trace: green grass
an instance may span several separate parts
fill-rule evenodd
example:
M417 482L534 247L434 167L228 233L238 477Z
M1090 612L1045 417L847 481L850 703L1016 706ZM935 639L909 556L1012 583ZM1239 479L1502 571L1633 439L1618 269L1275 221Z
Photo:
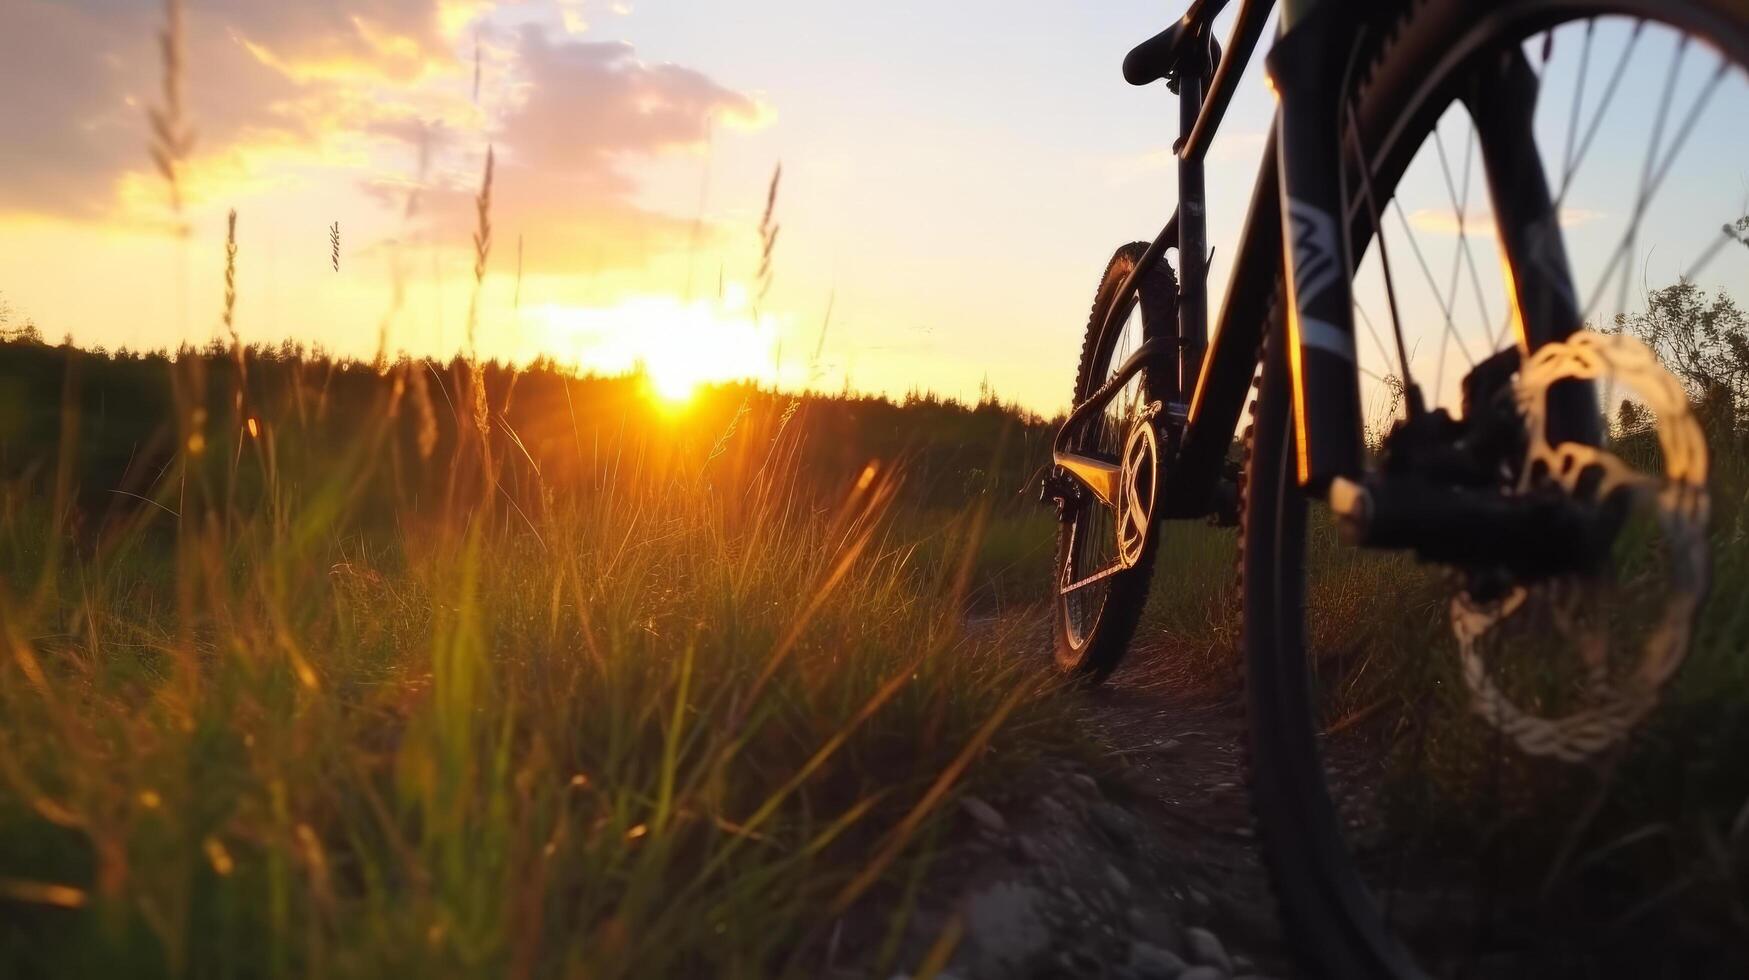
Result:
M1657 926L1645 935L1704 939L1726 949L1749 928L1749 735L1749 611L1740 600L1749 587L1749 446L1727 434L1712 440L1711 591L1682 667L1661 693L1656 710L1627 741L1579 765L1528 756L1476 715L1459 667L1447 606L1459 583L1446 573L1402 555L1363 552L1341 545L1327 520L1313 520L1309 559L1308 625L1317 662L1321 715L1336 751L1379 762L1375 777L1388 821L1425 847L1481 862L1585 929ZM1543 717L1560 717L1586 704L1577 633L1542 611L1509 619L1486 650L1490 674L1519 705ZM1623 563L1596 621L1604 623L1611 676L1621 679L1637 667L1650 622L1661 612L1667 581L1648 550Z
M1534 896L1546 888L1557 909L1585 906L1588 928L1615 921L1639 928L1658 918L1674 932L1726 942L1749 931L1749 726L1749 565L1749 444L1727 432L1712 437L1712 590L1682 668L1663 691L1658 708L1624 748L1579 765L1526 757L1475 714L1460 670L1447 607L1459 584L1448 573L1403 554L1357 550L1342 543L1322 508L1313 507L1308 544L1307 622L1327 750L1344 759L1339 768L1366 774L1336 796L1381 789L1382 820L1438 852L1490 863ZM1163 668L1182 689L1228 692L1239 682L1239 603L1234 532L1183 522L1164 526L1141 637L1170 651ZM1521 627L1490 656L1491 669L1518 702L1544 716L1558 716L1584 703L1575 681L1583 675L1570 637L1551 643L1553 624L1543 619ZM1644 561L1626 567L1617 590L1610 658L1619 678L1638 659L1644 626L1661 600L1663 580Z
M572 379L550 369L489 373L491 483L463 396L469 366L403 363L384 378L360 366L257 354L240 415L227 353L172 362L8 345L0 435L0 975L497 976L818 975L829 960L876 972L897 969L896 944L944 835L944 805L967 784L999 799L1005 779L1045 752L1077 751L1074 700L1055 697L1039 630L1055 517L1021 493L1040 464L1050 426L994 406L786 396L735 386L704 395L678 416L653 411L635 379ZM1328 725L1368 739L1382 717L1417 717L1436 735L1393 763L1398 802L1417 826L1490 831L1509 816L1545 869L1556 853L1572 881L1658 896L1708 928L1742 920L1749 833L1740 829L1749 738L1749 612L1733 600L1749 583L1749 454L1728 440L1714 446L1714 590L1690 659L1644 738L1607 770L1608 802L1575 833L1572 809L1605 783L1599 772L1505 758L1462 694L1444 611L1450 585L1406 557L1353 552L1315 521L1310 609ZM1166 646L1173 684L1220 692L1237 681L1238 608L1234 531L1178 522L1165 527L1141 642ZM432 417L421 415L413 386L427 378Z
M905 465L811 466L807 415L773 399L727 428L703 410L692 423L644 416L602 451L576 429L561 441L574 459L563 477L553 449L518 458L508 437L493 444L499 486L481 490L463 425L425 473L402 423L385 404L342 437L330 419L255 395L271 438L238 440L216 410L203 431L216 451L179 454L139 501L93 528L74 518L78 479L41 467L15 475L0 498L0 625L0 975L466 976L818 975L846 909L860 909L837 955L866 968L889 969L914 894L904 887L932 859L945 805L966 782L992 781L1074 736L1040 658L1024 656L1024 615L966 631L966 609L1002 601L1033 576L1032 518L994 498L947 512L907 490ZM462 475L448 505L440 493L452 459Z

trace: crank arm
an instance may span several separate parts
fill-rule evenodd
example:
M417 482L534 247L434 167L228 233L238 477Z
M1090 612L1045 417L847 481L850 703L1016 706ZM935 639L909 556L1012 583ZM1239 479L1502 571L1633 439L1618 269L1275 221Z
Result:
M1095 456L1071 452L1053 452L1053 462L1089 491L1106 507L1116 508L1121 474L1121 467L1117 462Z

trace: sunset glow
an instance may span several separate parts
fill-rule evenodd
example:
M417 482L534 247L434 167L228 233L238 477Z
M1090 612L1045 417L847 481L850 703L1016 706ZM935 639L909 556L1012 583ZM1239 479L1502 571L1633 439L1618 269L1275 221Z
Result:
M1161 90L1124 87L1117 69L1127 45L1159 29L1158 5L1127 1L1093 15L1075 5L902 2L863 10L850 23L836 6L774 0L753 17L723 6L470 0L185 5L179 90L188 142L172 189L146 149L165 88L158 38L163 4L17 1L0 13L0 73L39 97L0 103L7 132L34 134L0 161L0 295L12 318L81 345L151 351L218 339L227 212L238 212L234 331L245 343L296 343L368 362L378 351L446 359L460 352L517 364L545 357L588 372L645 370L672 402L696 385L731 380L903 396L912 389L974 400L982 388L1046 415L1062 410L1091 282L1115 244L1153 233L1172 204L1175 158ZM1210 152L1209 240L1234 240L1276 104L1254 59ZM1451 263L1460 228L1436 160L1411 171L1402 219L1420 235L1440 296L1405 296L1410 348L1438 375ZM1740 130L1705 118L1687 158L1703 164L1670 184L1673 195L1726 187L1718 215L1691 229L1649 211L1647 276L1669 280L1738 203ZM1596 264L1632 204L1619 198L1634 166L1599 155L1595 183L1576 186L1561 206L1575 261ZM954 38L981 36L997 10L1006 25L1002 51L969 59ZM1065 51L1051 73L1021 72L992 89L990 67ZM495 153L486 255L474 250L487 149ZM1215 249L1207 292L1214 313L1227 292L1231 249ZM1460 230L1482 235L1491 221L1478 176ZM780 233L767 255L761 231L772 175L784 172L769 218ZM1741 279L1741 258L1726 254L1709 270L1721 286ZM1499 299L1492 281L1474 289L1466 272L1458 300ZM1464 186L1463 135L1454 131L1450 179ZM1658 92L1658 77L1623 90Z
M1104 977L1739 976L1749 884L1749 544L1749 0L1387 0L1319 5L1141 0L757 0L0 0L0 715L0 978L208 976L473 978Z
M744 380L774 383L780 379L780 331L777 319L766 316L756 320L741 286L726 287L724 298L686 302L672 296L636 296L604 309L553 305L538 308L532 316L540 325L539 345L562 362L594 373L613 374L641 371L650 381L652 393L672 405L687 402L699 385Z
M648 375L649 392L663 407L671 409L683 408L697 392L698 383L683 373L671 373L652 371Z
M645 370L670 402L697 385L741 378L792 387L976 397L981 385L1042 411L1056 411L1065 396L1057 361L1074 346L1092 255L1135 231L1133 210L1109 184L1110 160L1148 159L1118 180L1131 185L1171 171L1162 140L1092 118L1092 104L1114 121L1132 108L1094 96L1114 93L1115 40L1158 18L1138 6L1104 20L1058 5L1007 11L1013 43L1040 50L1069 38L1083 50L1069 73L1002 99L1035 115L1028 127L965 128L969 104L922 95L922 78L974 95L957 74L961 53L911 42L967 33L988 11L906 3L874 11L854 30L831 8L783 0L752 18L729 7L475 0L184 5L180 87L189 142L174 195L149 153L149 114L164 102L160 1L102 5L22 0L0 14L0 70L34 93L37 78L69 79L0 108L10 132L37 134L0 165L0 302L50 336L114 350L202 346L220 335L226 213L237 210L235 333L248 344L292 342L363 360L400 353L446 359L461 351L521 364L543 356L591 372ZM490 199L491 246L476 274L477 201L489 146L497 159ZM772 221L783 230L767 263L758 228L777 164L785 170ZM1041 238L1017 200L1047 200L1057 227ZM836 76L856 100L827 99L819 78ZM1018 250L966 247L969 242L1028 242ZM878 48L902 54L903 64L863 56ZM968 283L1001 284L972 302ZM476 299L478 328L471 340L464 324ZM1096 125L1116 136L1106 145L1089 138Z

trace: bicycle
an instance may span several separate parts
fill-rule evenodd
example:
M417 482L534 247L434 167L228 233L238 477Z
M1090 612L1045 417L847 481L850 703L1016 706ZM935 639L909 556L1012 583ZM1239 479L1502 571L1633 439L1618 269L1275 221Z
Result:
M1418 849L1371 829L1389 806L1390 770L1454 735L1428 729L1437 705L1459 696L1501 749L1576 761L1607 752L1644 718L1687 649L1708 578L1706 445L1682 387L1631 334L1627 281L1653 199L1726 80L1737 97L1749 62L1749 7L1738 0L1510 0L1485 7L1459 0L1364 4L1333 0L1241 0L1223 53L1213 27L1227 0L1194 0L1182 19L1128 53L1123 76L1136 86L1164 80L1179 99L1178 207L1158 237L1119 248L1103 275L1083 342L1072 410L1057 435L1041 498L1059 508L1053 631L1058 665L1095 683L1116 668L1138 627L1165 521L1207 519L1239 526L1248 777L1260 844L1288 941L1309 973L1338 977L1407 977L1475 955L1474 934L1503 910L1457 916L1447 930L1418 928L1406 906L1429 899L1402 880ZM1277 103L1215 332L1209 332L1206 156L1274 6L1281 26L1266 64ZM1621 116L1624 77L1631 102L1661 91L1647 146L1625 233L1589 291L1574 275L1566 229L1586 226L1571 197L1589 152L1626 141L1596 139ZM1356 643L1414 645L1392 623L1343 623L1341 599L1306 573L1310 562L1394 591L1418 629L1450 629L1458 658L1361 659ZM1406 174L1435 150L1455 223L1447 288L1414 230L1437 223L1398 198L1439 182ZM1468 241L1472 161L1479 156L1504 280L1490 294ZM1545 644L1550 635L1571 640L1585 661L1580 693L1499 650ZM1442 404L1459 300L1481 308L1482 348L1456 337L1468 364L1456 413ZM1370 669L1436 692L1367 707L1355 692ZM1672 114L1675 93L1688 91L1683 62L1696 50L1719 59L1698 103ZM1407 327L1442 325L1430 400L1425 355L1405 342ZM1332 741L1339 732L1365 730L1386 760L1369 769ZM1627 72L1631 53L1659 50L1673 36L1667 79ZM1607 413L1624 390L1658 422L1637 434ZM1369 382L1392 403L1388 430L1367 429L1361 388ZM1707 272L1729 242L1729 226L1684 265L1683 282ZM1598 636L1628 638L1639 666L1612 677L1621 649L1598 650ZM1553 56L1579 50L1571 110ZM1451 162L1447 117L1470 123L1460 166ZM1538 130L1539 93L1546 82L1558 123ZM1403 298L1418 268L1436 304ZM1318 706L1335 688L1349 700L1334 723ZM1391 322L1388 344L1367 309L1382 297ZM1239 421L1249 405L1242 461L1230 459ZM1651 550L1630 567L1617 552L1630 540ZM1543 159L1565 129L1554 185ZM1433 573L1442 595L1397 583ZM1400 224L1412 250L1386 242ZM1594 250L1590 236L1573 239L1584 259ZM1444 778L1431 763L1417 781ZM1619 171L1630 153L1603 159ZM1602 305L1615 286L1614 319ZM1397 707L1396 730L1379 717Z

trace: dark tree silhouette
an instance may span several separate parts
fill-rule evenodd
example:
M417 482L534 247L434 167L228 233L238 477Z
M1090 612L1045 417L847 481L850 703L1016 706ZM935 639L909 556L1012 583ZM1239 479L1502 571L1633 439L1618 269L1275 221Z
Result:
M1749 406L1749 315L1725 292L1710 293L1685 277L1678 282L1650 292L1645 312L1617 316L1615 327L1643 340L1683 382L1705 425L1717 431L1734 433Z

